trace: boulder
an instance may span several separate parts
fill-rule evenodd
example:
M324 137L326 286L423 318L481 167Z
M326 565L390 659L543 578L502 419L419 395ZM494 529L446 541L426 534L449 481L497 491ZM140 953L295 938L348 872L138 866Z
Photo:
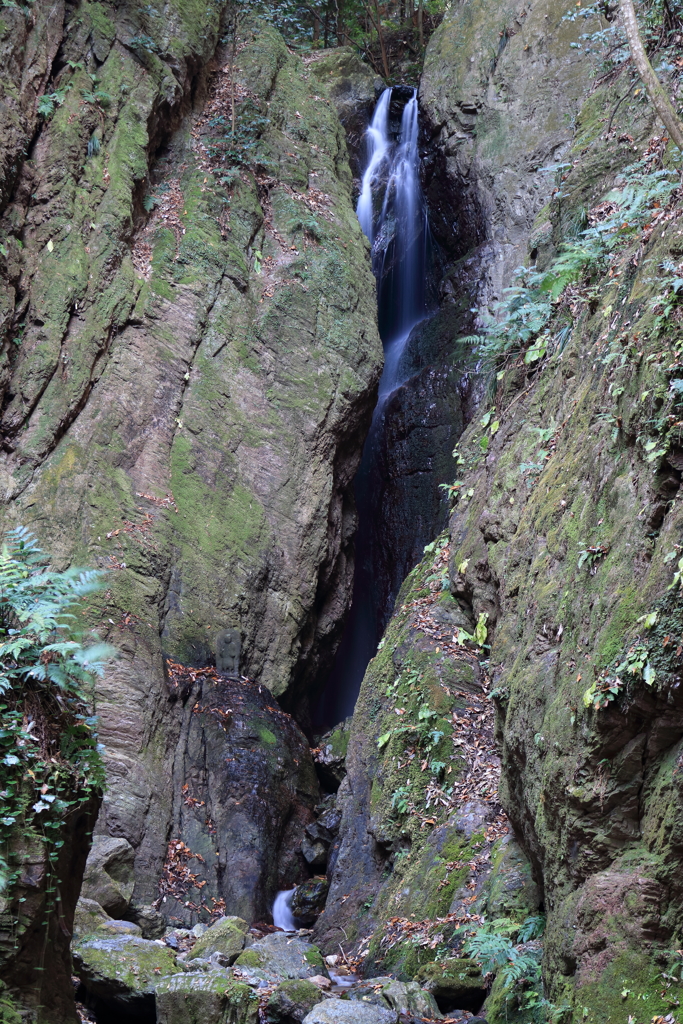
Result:
M199 958L208 959L213 953L219 953L226 957L228 965L234 963L244 948L246 934L248 930L248 924L241 918L229 916L222 918L204 932L197 940L190 954L192 958Z
M132 907L131 916L141 929L143 938L148 939L162 939L168 925L165 919L152 905L144 905L140 907Z
M268 1000L266 1010L267 1020L276 1024L299 1024L306 1016L321 1000L321 992L319 987L311 981L306 979L298 979L283 982L279 984Z
M107 922L112 920L96 900L80 897L77 903L74 916L73 935L74 940L79 939L97 932L100 927Z
M183 866L195 880L181 898L168 897L163 910L170 925L190 927L207 918L212 898L224 900L225 913L249 920L264 920L271 906L273 888L290 889L308 875L300 846L305 826L313 820L315 807L319 800L319 787L307 739L294 720L277 706L269 690L255 682L219 677L205 688L189 723L182 775L189 799L181 798L178 830L183 842L168 847L172 856L183 858ZM213 807L211 822L207 825L207 806Z
M315 869L324 869L327 863L328 853L328 844L318 840L312 840L306 835L301 842L301 851L310 868Z
M329 881L324 878L314 878L296 887L292 896L291 905L292 913L303 925L313 924L324 908L329 888Z
M332 998L318 1004L304 1019L303 1024L397 1024L398 1018L396 1011L387 1009L375 1004Z
M346 774L345 762L348 749L352 718L349 717L318 740L313 754L317 772L323 787L336 793Z
M311 978L316 975L327 976L327 971L321 953L317 947L297 937L281 932L275 932L254 943L240 954L235 963L235 968L262 973L267 977L279 980Z
M94 836L91 850L88 856L80 897L96 901L110 917L123 918L129 911L134 885L134 849L126 839L106 836Z
M247 985L238 982L225 973L211 971L206 973L175 974L160 980L156 987L156 1024L258 1024L258 998Z
M108 1020L118 1013L121 1020L125 1013L132 1019L154 1013L154 993L159 980L164 976L176 973L178 969L175 954L161 942L145 940L134 936L104 937L94 936L77 943L73 949L74 969L82 984L82 1001L98 1013L102 1007Z
M98 933L102 933L116 936L133 936L142 937L142 930L139 925L129 921L109 918L101 923L98 929Z
M386 1002L390 1008L400 1014L410 1015L423 1018L438 1019L442 1017L433 995L422 989L417 982L402 982L392 979L389 984L384 985L381 990L381 996Z
M111 918L96 901L91 899L81 898L77 903L74 921L73 935L77 940L96 934L100 936L104 934L115 935L129 935L142 937L142 930L139 925L129 921Z

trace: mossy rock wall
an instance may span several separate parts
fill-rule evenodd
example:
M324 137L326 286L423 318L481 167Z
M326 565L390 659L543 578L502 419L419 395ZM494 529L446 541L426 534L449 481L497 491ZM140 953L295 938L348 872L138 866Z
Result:
M355 513L351 489L381 365L374 287L366 246L355 217L343 129L324 88L271 27L241 21L235 86L242 162L233 173L221 157L230 134L229 48L224 43L223 4L173 2L163 13L137 4L82 3L68 9L35 1L29 24L15 8L4 9L0 40L7 63L2 157L2 324L3 451L0 481L3 526L22 524L34 531L57 565L93 564L107 570L107 589L93 607L93 621L122 654L98 688L97 702L110 779L98 829L127 838L136 850L136 905L150 904L155 898L173 815L171 769L183 721L182 698L167 689L164 655L197 667L212 662L217 632L226 627L241 633L241 671L306 715L307 688L333 654L351 588ZM32 87L14 95L12 68L25 68ZM57 94L51 115L36 114L36 96Z
M451 3L427 47L419 93L426 134L426 194L430 208L430 224L439 245L469 260L446 271L440 287L442 295L457 303L465 288L478 293L480 303L500 297L514 270L525 260L529 235L535 216L549 200L556 180L551 166L566 160L574 132L574 119L591 85L591 61L576 44L586 28L584 19L567 20L568 8L562 0L547 0L532 6L511 0L492 5L484 0Z
M565 347L530 371L517 362L500 379L493 408L497 427L491 432L477 418L462 437L462 494L450 521L450 590L456 600L469 602L475 615L487 611L491 646L489 667L498 711L498 734L502 744L501 800L531 861L548 917L543 966L547 996L574 1021L621 1021L627 1014L664 1015L679 999L672 957L683 922L679 868L680 789L676 767L683 731L680 650L670 639L680 631L680 590L671 586L681 528L676 440L667 434L671 379L678 374L680 326L676 313L667 322L656 316L668 288L661 267L679 248L675 214L626 237L609 274L592 278L592 300L579 288ZM611 134L604 127L622 93L602 87L580 109L562 193L536 220L536 232L545 224L546 266L582 212L600 202L624 167L642 156L658 131L649 109L636 101L620 105ZM619 663L636 644L642 646L658 676L649 686L641 673L624 670L616 700L596 709L586 691ZM644 616L657 612L655 624L648 629ZM586 563L591 548L599 555Z

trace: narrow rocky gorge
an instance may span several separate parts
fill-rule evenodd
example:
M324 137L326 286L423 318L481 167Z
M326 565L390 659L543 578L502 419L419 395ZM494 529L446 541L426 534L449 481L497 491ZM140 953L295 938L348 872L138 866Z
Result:
M2 829L0 844L0 1022L407 1024L436 1020L498 1024L676 1024L682 984L680 854L681 471L680 155L660 126L621 43L621 64L600 51L617 13L549 0L517 3L378 4L365 48L317 15L303 46L289 5L173 0L164 6L35 0L0 11L1 510L6 560L32 579L34 535L56 574L84 565L100 571L100 587L83 585L78 627L110 646L88 692L44 684L59 654L45 648L23 697L13 680L23 613L5 582L3 630ZM683 11L661 17L659 72L676 100Z

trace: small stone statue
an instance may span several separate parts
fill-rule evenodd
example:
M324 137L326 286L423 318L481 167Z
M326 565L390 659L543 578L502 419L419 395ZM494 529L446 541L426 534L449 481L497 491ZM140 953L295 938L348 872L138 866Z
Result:
M239 677L239 669L241 646L241 636L239 630L233 629L226 629L218 633L216 640L216 670L221 674L235 677Z

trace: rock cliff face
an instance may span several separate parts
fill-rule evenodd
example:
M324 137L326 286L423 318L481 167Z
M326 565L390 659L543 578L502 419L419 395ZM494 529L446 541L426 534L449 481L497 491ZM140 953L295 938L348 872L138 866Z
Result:
M164 656L199 667L212 663L218 631L236 629L241 642L239 669L305 717L309 686L333 654L351 589L355 512L351 489L381 365L373 278L352 202L344 131L325 89L272 28L240 20L238 39L226 41L221 4L174 2L162 13L134 4L47 5L38 0L27 13L11 6L3 10L2 201L2 491L4 524L21 523L35 531L58 564L89 563L107 569L107 592L93 605L93 619L122 654L96 694L110 782L97 831L126 839L135 848L135 906L149 905L156 897L173 821L173 763L183 723L183 699L168 684Z
M220 7L176 3L165 17L134 5L87 4L68 9L36 3L30 18L9 7L3 15L4 52L23 88L7 91L2 162L7 283L3 293L3 520L28 524L60 562L85 561L109 569L109 585L98 612L123 656L97 695L111 784L97 828L128 840L136 850L137 900L145 904L155 898L171 822L171 764L181 720L169 698L163 654L199 667L211 662L219 629L236 628L242 637L241 670L293 703L304 701L306 686L332 653L351 588L354 511L350 486L370 412L381 361L372 276L352 207L344 135L331 102L274 30L241 23L236 73L230 78L230 46L221 44ZM51 96L52 114L37 115L38 95ZM237 134L230 127L232 99L236 104Z
M439 289L442 305L436 317L417 327L406 354L406 372L415 376L392 397L384 466L382 515L375 521L375 543L390 552L407 548L414 563L439 519L438 488L435 507L428 507L415 475L429 473L446 480L456 472L451 450L484 393L455 340L472 329L471 303L485 307L511 283L513 270L524 261L535 219L554 189L554 175L540 170L569 152L574 120L588 87L586 58L573 47L581 28L563 22L564 6L545 3L530 12L523 6L506 8L495 22L486 3L454 5L429 42L419 96L426 119L425 185L432 228L443 265ZM437 647L414 621L406 634L406 610L427 598L433 557L418 570L422 587L411 584L411 600L404 600L411 575L397 601L397 611L384 643L393 649L393 664L384 665L385 652L372 662L363 684L352 733L340 854L327 910L319 926L327 941L339 927L371 935L375 920L357 916L382 884L373 910L381 915L403 908L404 853L415 845L421 859L425 831L404 833L394 799L398 779L387 767L397 757L390 743L376 749L396 702L387 686L414 669L423 680L426 663L425 643L440 664ZM467 844L452 816L453 806L435 801L440 833L434 849L427 845L432 882L424 886L422 915L449 909L438 888L449 875L441 846ZM493 615L498 603L495 581L484 566L477 601L437 607L431 630L458 627L473 630L480 611ZM420 707L437 708L436 695L427 690L411 710L416 738L429 720L419 719ZM445 752L427 755L418 742L423 775L431 762L443 762ZM395 593L407 564L394 556L392 585ZM437 566L432 572L432 587L440 588L444 576ZM386 880L387 862L400 868ZM414 806L425 800L423 794L409 796ZM409 791L418 782L407 780Z
M484 1008L490 1024L526 1024L547 996L556 1018L583 1024L663 1016L676 1004L683 905L681 850L681 484L680 191L609 192L636 159L653 178L672 156L646 107L620 83L592 88L589 59L574 45L583 29L553 0L535 5L453 3L429 44L419 96L424 115L425 187L438 254L440 310L415 331L406 355L406 378L388 404L373 541L386 555L379 603L388 602L415 560L363 685L350 730L345 778L332 743L317 753L339 787L334 825L319 856L330 868L329 898L315 930L324 953L355 945L370 976L385 972L425 985L444 1011ZM349 49L300 60L271 27L240 19L236 39L225 32L220 5L174 1L163 14L131 4L46 5L36 0L29 13L3 7L2 198L2 519L32 528L60 565L89 562L107 570L107 590L92 603L92 619L122 654L96 692L109 777L81 917L110 930L93 949L150 951L167 918L185 926L226 913L263 918L273 893L307 878L300 839L315 839L318 784L304 732L312 689L331 663L350 599L356 514L351 490L375 395L381 360L369 254L354 215L345 126L357 174L361 129L379 85ZM622 212L604 252L567 278L530 353L515 335L505 364L476 368L458 340L509 284L522 261L559 280L558 256L582 231ZM546 936L519 943L529 963L543 962L530 1000L484 978L463 943L482 919L537 920L547 914ZM87 842L84 816L64 829L72 879L52 941L56 981L46 1020L70 1020L67 939ZM37 959L23 942L6 977L24 989ZM43 891L27 870L26 936L44 908ZM205 984L179 976L158 988L171 1019L175 993ZM457 476L449 508L435 485ZM261 970L248 949L238 970ZM149 1004L156 980L136 993ZM253 1017L256 997L239 988Z
M668 202L644 198L643 217L628 213L613 260L588 264L549 327L547 356L539 362L510 359L491 405L486 401L460 442L459 496L447 533L405 583L380 650L367 671L352 729L342 801L341 846L325 913L316 927L323 943L337 941L344 930L365 941L371 968L379 961L412 977L438 976L420 965L442 954L461 972L457 931L472 910L519 920L542 905L548 916L543 965L547 995L568 1020L622 1020L628 1015L661 1015L677 1004L676 979L666 982L681 924L678 767L680 751L680 585L674 574L680 539L678 417L679 325L662 268L678 266L679 196ZM668 156L646 106L621 102L629 86L599 88L587 97L587 64L570 46L577 26L560 22L561 10L548 2L525 14L511 10L502 34L481 5L455 6L430 44L420 93L436 139L429 192L438 214L441 182L451 177L463 190L455 223L435 217L436 232L459 231L480 301L498 296L523 258L552 273L559 247L618 207L619 198L609 194L623 168L644 157L651 172ZM476 764L478 749L492 746L485 713L472 700L478 681L497 707L501 803L524 851L509 859L510 838L497 839L496 822L506 829ZM480 621L490 648L479 675L455 639L459 628L472 632ZM510 1019L509 996L494 987L485 1010L489 1020ZM565 163L561 192L550 179L540 168L560 159ZM445 653L457 667L453 679L442 674ZM447 270L441 293L452 291Z

